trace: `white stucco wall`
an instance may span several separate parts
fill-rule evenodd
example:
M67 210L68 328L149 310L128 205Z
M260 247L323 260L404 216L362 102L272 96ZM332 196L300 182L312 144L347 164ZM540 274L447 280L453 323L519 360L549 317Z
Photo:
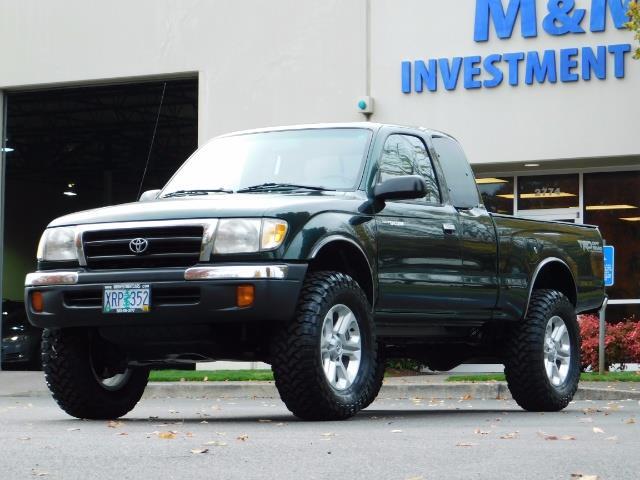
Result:
M516 162L570 158L640 155L635 116L640 100L640 62L626 57L626 79L614 79L610 60L607 80L510 87L506 82L494 89L444 91L405 94L401 93L400 61L559 48L632 43L632 34L608 26L606 32L551 37L540 27L548 0L538 0L538 38L523 39L517 24L511 40L498 40L492 30L489 43L473 42L475 0L215 0L112 0L108 2L15 0L0 0L0 88L18 88L191 73L200 77L199 141L226 131L278 124L362 120L355 107L355 98L366 94L368 74L376 109L373 121L423 125L449 132L460 139L473 163ZM367 66L367 7L370 2L370 70ZM589 8L591 0L576 0L576 7Z
M0 0L0 88L72 82L83 83L88 81L190 72L198 72L200 80L199 117L200 141L225 131L287 123L362 120L354 107L355 97L363 94L365 86L365 0L276 0L272 1L250 0L111 0L107 2L88 2L84 0L63 0L55 2Z

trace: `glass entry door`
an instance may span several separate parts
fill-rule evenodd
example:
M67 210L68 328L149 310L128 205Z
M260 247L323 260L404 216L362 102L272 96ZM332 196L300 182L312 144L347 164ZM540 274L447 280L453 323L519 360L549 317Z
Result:
M563 174L561 175L549 175L527 176L518 177L516 208L516 216L541 220L563 221L582 224L582 211L580 203L580 187L579 174Z

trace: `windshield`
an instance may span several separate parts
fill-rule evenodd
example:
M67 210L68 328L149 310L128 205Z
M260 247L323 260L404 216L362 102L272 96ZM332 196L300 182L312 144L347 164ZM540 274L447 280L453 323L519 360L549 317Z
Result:
M361 169L371 135L371 130L360 128L329 128L317 129L278 131L248 134L218 138L206 144L191 156L163 189L161 196L194 192L207 193L244 190L249 191L265 191L259 187L283 185L293 189L309 187L332 190L354 190L359 182Z

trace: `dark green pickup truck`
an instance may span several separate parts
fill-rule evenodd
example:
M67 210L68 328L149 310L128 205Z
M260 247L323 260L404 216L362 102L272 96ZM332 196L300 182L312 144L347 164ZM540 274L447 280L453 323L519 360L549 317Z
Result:
M194 153L163 189L144 193L139 202L76 213L54 220L44 232L38 250L38 269L26 277L26 303L30 323L43 328L42 357L47 383L59 405L71 415L83 418L116 418L133 409L147 384L149 368L191 367L195 362L225 359L263 361L272 365L278 390L290 411L304 419L345 419L373 402L381 386L386 358L413 358L436 370L448 370L463 362L503 362L510 390L518 403L527 410L550 411L565 408L577 389L580 363L580 341L576 313L598 310L604 300L602 239L597 227L521 219L488 213L482 204L472 172L459 144L446 134L426 129L366 123L297 126L240 132L215 138Z

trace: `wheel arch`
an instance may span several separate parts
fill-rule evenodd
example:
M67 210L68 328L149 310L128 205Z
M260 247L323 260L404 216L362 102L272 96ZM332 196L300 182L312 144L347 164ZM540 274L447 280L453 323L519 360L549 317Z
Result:
M373 266L362 247L355 240L343 235L330 235L318 241L310 251L309 271L332 270L340 271L349 275L356 280L365 293L372 307L375 303L376 297L376 286Z
M540 262L536 268L530 280L528 295L524 315L526 318L534 290L544 288L556 290L564 294L575 307L577 304L577 285L573 274L569 266L562 259L555 257L549 257Z

